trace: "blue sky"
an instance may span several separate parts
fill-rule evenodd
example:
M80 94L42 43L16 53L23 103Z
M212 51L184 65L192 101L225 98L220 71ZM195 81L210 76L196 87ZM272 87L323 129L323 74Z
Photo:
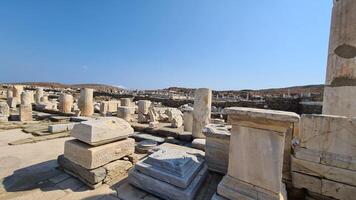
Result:
M190 0L54 0L50 1L40 0L0 0L0 82L45 81L68 83L99 83L124 86L131 89L142 89L163 88L171 86L194 87L209 87L215 89L253 89L324 83L332 1L328 0Z

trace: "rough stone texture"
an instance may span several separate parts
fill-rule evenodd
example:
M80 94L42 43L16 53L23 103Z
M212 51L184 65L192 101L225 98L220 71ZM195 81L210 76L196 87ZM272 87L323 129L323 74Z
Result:
M135 165L135 169L140 172L148 176L153 177L158 180L166 182L177 187L183 188L187 188L204 164L203 154L205 154L201 151L185 147L181 147L177 145L170 144L160 145L158 151L150 155L145 159L139 162Z
M102 144L117 140L126 138L131 135L134 131L130 124L124 120L119 118L113 117L102 118L97 120L85 121L75 125L71 132L71 136L81 141L91 145L95 145Z
M20 104L21 104L21 95L24 89L24 86L22 85L14 85L13 88L13 97L17 99L17 103Z
M151 140L144 140L140 142L136 145L136 149L135 147L137 153L145 154L149 152L149 151L154 148L159 144L155 141Z
M70 113L72 112L73 102L73 96L69 94L61 94L59 100L60 101L59 104L59 111L63 112L64 113Z
M187 188L183 189L170 184L166 182L161 181L150 176L145 175L137 170L133 170L129 172L129 176L128 178L130 183L139 188L160 197L160 198L168 200L194 200L197 192L207 175L208 170L206 166L204 166L195 177Z
M192 142L192 147L196 149L198 149L204 151L205 151L206 147L205 148L206 144L206 139L196 138L198 139L194 139Z
M322 190L321 194L327 196L332 197L337 199L346 200L351 200L355 199L356 189L356 187L351 186L349 185L336 182L325 179L322 179Z
M70 123L68 124L57 124L49 125L48 128L48 132L52 133L56 133L68 131L72 130L74 126L77 123Z
M31 105L32 102L31 97L31 93L27 91L23 91L21 94L21 105Z
M312 176L323 178L347 184L354 186L356 186L356 175L355 171L325 165L308 161L298 159L293 156L292 157L292 171L295 172L306 174Z
M41 98L43 97L44 91L43 93L43 88L36 88L35 101L36 104L41 103Z
M132 102L131 98L122 98L120 99L121 103L121 106L130 107L132 107Z
M281 184L281 188L278 190L281 192L277 193L277 194L254 185L239 180L227 175L228 176L224 176L223 180L219 183L218 187L217 192L221 196L231 200L242 200L240 199L247 200L282 200L287 199L285 188L285 184Z
M88 117L93 115L94 111L93 94L93 89L85 88L83 89L82 89L80 93L80 97L78 103L79 108L82 116L86 116Z
M104 180L102 181L105 183L109 183L114 181L119 177L127 176L128 171L130 170L133 165L132 164L130 161L121 160L117 160L115 161L103 166L103 167L106 171L106 176Z
M30 105L20 105L19 112L19 117L20 121L31 121L33 120L32 115L32 106Z
M326 86L324 90L323 114L347 116L350 117L355 115L356 102L354 101L355 93L355 89L353 89L356 85L356 22L355 24L356 15L354 11L356 8L356 2L352 0L339 0L334 2L332 14L331 29L330 33L328 57L328 64L326 76Z
M133 117L134 107L120 106L117 109L117 117L121 118L128 122L132 121L133 119Z
M13 96L13 91L9 89L7 91L7 99L14 97Z
M117 109L120 105L121 107L121 101L105 101L100 103L100 113L105 116L106 115L109 113L117 112Z
M343 168L356 170L356 118L350 118L337 116L315 115L303 115L301 121L301 130L299 134L300 146L307 149L310 153L314 152L313 161L318 161L315 154L320 154L319 160L325 164Z
M231 134L230 132L231 126L222 125L216 124L209 124L204 128L203 132L206 137L205 152L205 157L209 170L224 174L227 174L229 156L229 152L230 138Z
M194 105L193 118L193 124L192 133L194 138L203 138L205 137L202 131L205 126L205 125L209 124L211 116L212 95L212 93L210 89L204 88L200 88L195 91Z
M193 126L193 109L189 111L187 110L184 111L183 116L184 131L191 132L192 132Z
M64 151L64 156L68 159L77 164L85 168L89 169L93 169L104 165L112 161L117 160L123 157L134 153L134 139L127 139L111 143L95 147L90 146L77 140L66 141Z
M166 109L165 113L168 117L169 118L169 122L171 122L171 127L176 128L178 128L182 126L183 124L183 115L181 111L175 108L169 108L167 109Z
M139 100L138 103L138 113L141 114L139 113L146 115L148 114L150 106L151 106L151 101L147 100Z
M10 109L8 105L6 105L8 104L4 102L0 102L0 116L3 116L8 117L10 114Z
M296 172L292 172L292 179L293 187L300 189L304 188L309 190L309 191L321 194L322 188L322 182L321 178L316 177L307 175L300 173Z
M18 99L16 97L12 97L7 99L7 103L10 108L16 108L16 107L18 103Z

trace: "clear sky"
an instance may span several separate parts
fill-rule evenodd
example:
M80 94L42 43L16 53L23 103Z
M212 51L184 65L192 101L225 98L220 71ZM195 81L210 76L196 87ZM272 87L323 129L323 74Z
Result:
M0 82L45 81L68 83L99 83L124 86L131 89L146 89L163 88L171 86L192 87L209 87L215 89L254 89L324 83L332 0L0 0Z

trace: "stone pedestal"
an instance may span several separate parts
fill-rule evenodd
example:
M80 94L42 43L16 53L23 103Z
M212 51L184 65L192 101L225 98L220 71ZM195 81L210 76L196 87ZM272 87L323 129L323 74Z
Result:
M117 117L121 118L128 122L132 121L133 117L134 107L120 106L119 105L117 112Z
M325 88L324 92L323 113L327 115L356 116L356 101L354 100L356 96L356 25L355 21L356 17L356 1L352 0L339 0L334 2L332 14L331 30L330 35L328 57L328 62Z
M285 148L285 139L286 135L289 131L294 129L294 123L299 122L299 115L294 113L259 109L245 108L235 108L225 109L229 116L232 126L230 143L229 158L228 173L221 182L218 187L218 194L229 199L283 199L282 194L283 189L282 178L283 160Z
M195 91L194 105L193 118L193 124L192 133L194 138L203 138L205 137L202 131L205 126L206 125L210 123L211 114L212 94L211 90L206 88L200 88Z
M41 99L44 93L43 90L43 88L36 88L35 101L36 104L41 103Z
M81 90L78 105L81 112L81 115L84 116L88 117L92 116L94 112L93 97L93 89L85 88Z
M206 137L205 152L205 157L209 170L223 174L227 173L229 157L229 153L230 137L231 133L230 132L231 126L227 125L217 124L209 124L204 128L203 132Z
M70 113L72 112L73 102L73 96L69 94L61 94L60 97L59 102L60 100L59 105L60 110L59 108L59 110L64 113Z
M121 103L121 106L129 107L133 106L132 103L132 102L131 98L122 98L120 99Z
M159 150L149 156L145 159L137 163L132 171L130 171L128 179L131 184L141 189L165 199L180 200L193 200L196 193L207 175L207 167L204 163L204 153L201 151L189 148L166 143L159 146Z
M30 121L34 120L32 118L32 105L20 105L19 112L19 120L22 121Z

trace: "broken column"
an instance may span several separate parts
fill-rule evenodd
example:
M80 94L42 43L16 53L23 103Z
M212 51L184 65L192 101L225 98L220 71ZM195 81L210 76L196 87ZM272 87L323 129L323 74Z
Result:
M31 105L32 103L31 93L27 91L23 91L21 94L21 105Z
M9 88L7 91L7 103L10 108L16 108L17 104L17 98L14 98L13 95L13 89L10 90Z
M23 91L20 98L21 100L21 104L19 110L19 117L20 121L32 121L32 111L31 94L29 92Z
M120 99L121 103L121 106L131 107L132 105L132 103L131 98L122 98Z
M58 162L65 171L71 175L77 177L91 188L96 188L103 183L112 181L121 176L125 176L128 170L132 167L132 163L129 161L123 160L123 157L131 155L134 153L135 142L134 139L128 138L134 131L132 127L124 120L114 117L108 117L97 120L86 121L75 125L71 132L71 136L76 139L65 141L64 156L58 156Z
M201 151L186 147L165 143L157 147L157 151L156 151L143 160L136 163L134 169L129 172L128 180L130 184L155 195L163 199L176 200L194 200L197 192L205 179L207 175L207 167L204 162L204 153Z
M17 99L17 104L21 104L21 93L22 93L24 88L23 85L14 85L13 88L13 97Z
M73 100L73 96L69 94L61 94L59 100L60 101L59 104L60 104L59 107L60 109L59 110L64 113L70 113L72 112Z
M340 0L336 1L334 0L334 4L332 14L331 30L330 35L328 57L328 62L325 87L324 89L323 110L323 114L329 115L352 116L356 116L356 103L355 99L356 95L356 25L355 21L356 17L356 1L352 0Z
M35 101L36 105L37 104L41 103L41 99L44 93L43 92L43 88L36 88Z
M200 88L195 91L194 105L193 118L193 123L192 134L194 138L203 138L205 137L203 133L202 134L203 129L210 121L211 114L212 94L211 90L206 88Z
M120 105L121 107L121 101L115 101L111 100L113 101L104 101L100 103L100 113L104 116L108 115L112 116L113 113L118 111L117 110L117 109Z
M93 97L93 89L85 88L84 88L82 89L81 90L78 105L82 116L86 116L88 117L92 116L94 112Z
M134 107L123 106L119 106L117 109L117 117L121 118L128 122L131 122L133 119Z
M9 115L10 117L10 109L7 103L3 102L0 102L0 122L7 122L8 120Z
M192 107L188 107L183 110L183 117L184 131L191 132L192 132L193 126L193 109Z
M232 126L230 142L229 159L228 170L227 174L219 184L217 191L218 195L228 199L276 199L274 200L286 199L285 187L282 183L282 173L284 160L285 140L286 134L294 129L294 124L299 121L299 115L289 112L278 111L248 108L235 107L226 109L226 112L229 116Z
M151 101L147 100L139 100L138 103L138 122L141 123L148 123L150 120L149 113L149 109L151 105Z

